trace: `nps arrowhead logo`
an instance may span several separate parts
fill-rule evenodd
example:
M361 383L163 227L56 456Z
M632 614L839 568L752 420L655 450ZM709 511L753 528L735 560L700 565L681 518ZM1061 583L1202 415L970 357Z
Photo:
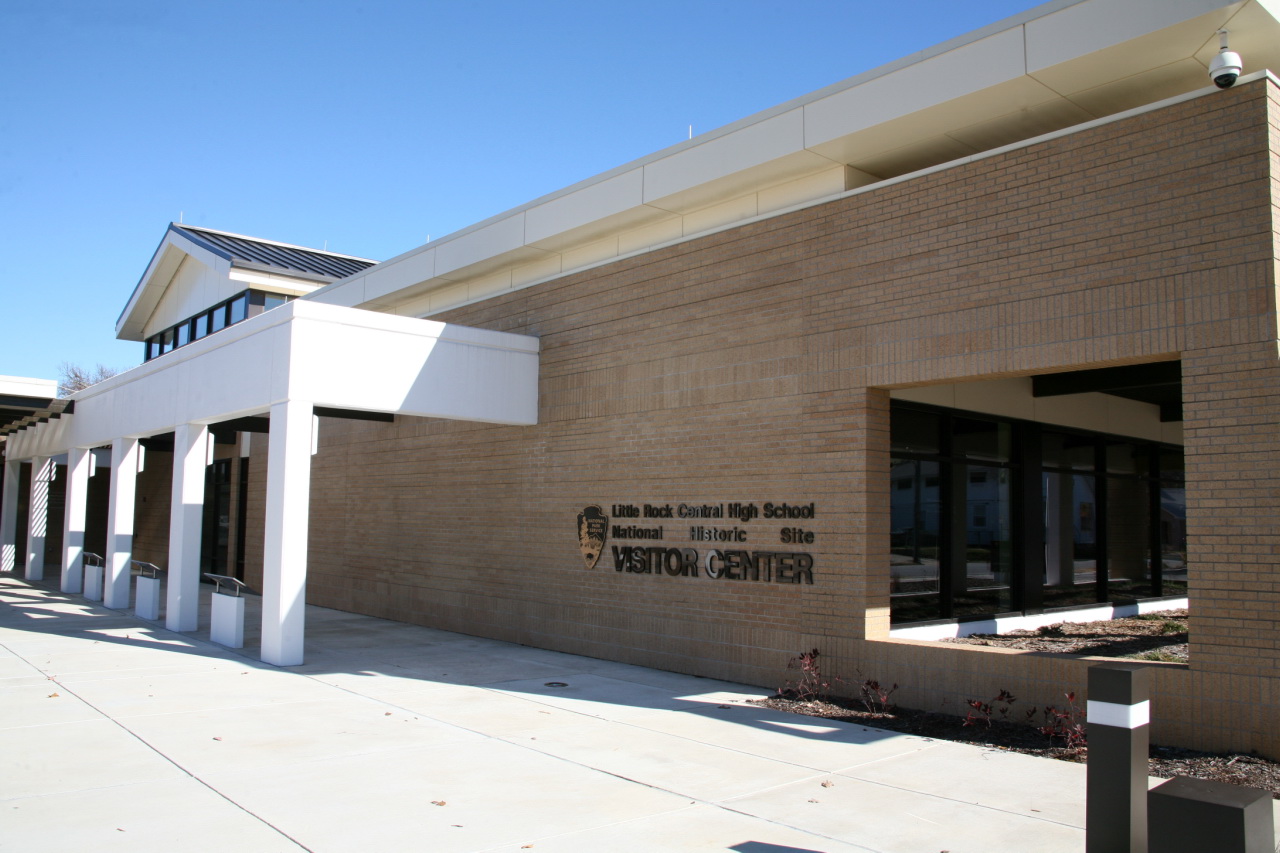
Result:
M579 545L587 570L594 569L603 550L608 530L609 519L600 506L594 505L585 508L577 516Z

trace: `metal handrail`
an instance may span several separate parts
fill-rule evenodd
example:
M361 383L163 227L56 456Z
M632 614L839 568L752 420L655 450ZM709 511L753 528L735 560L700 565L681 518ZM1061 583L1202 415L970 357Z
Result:
M251 591L249 586L239 579L231 576L205 572L202 575L212 581L215 585L215 593L220 594L228 594L234 597L241 597L241 591ZM223 585L227 586L230 592L224 592Z
M131 564L133 568L137 569L142 577L155 578L159 578L160 574L164 570L152 563L138 560L131 560Z
M104 558L100 555L96 553L87 551L82 554L83 565L91 567L104 567L105 563Z

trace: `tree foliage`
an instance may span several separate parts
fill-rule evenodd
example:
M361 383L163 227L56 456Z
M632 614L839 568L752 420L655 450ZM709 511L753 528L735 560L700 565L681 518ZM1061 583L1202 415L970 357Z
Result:
M115 369L99 363L92 369L68 362L62 362L58 368L60 376L58 390L58 397L67 397L76 392L82 390L114 376L119 372Z

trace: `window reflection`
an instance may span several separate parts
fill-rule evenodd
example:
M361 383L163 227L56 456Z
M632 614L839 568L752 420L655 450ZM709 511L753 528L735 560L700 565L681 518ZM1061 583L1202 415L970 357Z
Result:
M891 409L891 618L894 623L986 617L1002 613L1185 594L1187 573L1183 455L1180 448L1027 422L906 404Z

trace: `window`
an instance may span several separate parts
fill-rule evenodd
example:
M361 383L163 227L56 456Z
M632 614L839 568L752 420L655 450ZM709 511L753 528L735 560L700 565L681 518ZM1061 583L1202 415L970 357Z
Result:
M261 312L293 300L294 296L251 290L246 290L202 313L148 338L144 348L144 360L149 360L247 319Z
M1186 533L1181 448L1113 436L913 404L894 404L891 410L891 620L897 624L943 619L988 618L998 614L1186 594Z

